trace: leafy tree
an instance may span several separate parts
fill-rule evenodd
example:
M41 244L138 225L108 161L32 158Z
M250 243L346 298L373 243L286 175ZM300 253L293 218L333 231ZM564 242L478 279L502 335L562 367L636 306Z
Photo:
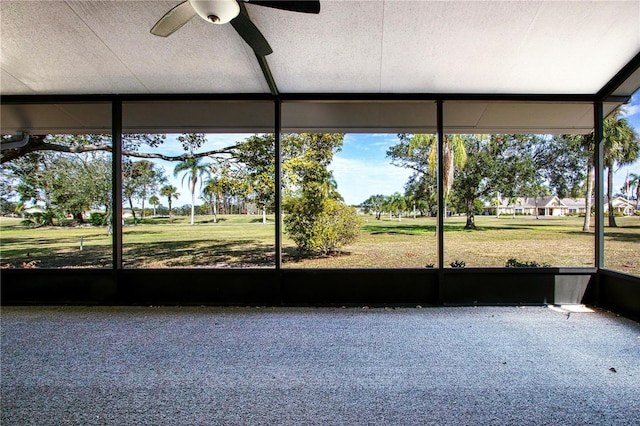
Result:
M72 215L76 223L84 223L84 212L94 207L105 207L109 212L111 204L111 165L109 157L97 152L71 155L54 152L32 152L2 165L3 181L8 191L7 197L19 196L19 209L23 210L26 203L43 205L47 213L39 216L44 220L43 225L53 225L53 218L64 219L66 215Z
M149 194L154 193L159 185L165 182L164 170L156 167L155 163L147 160L142 160L133 162L126 158L122 165L123 179L122 185L123 187L123 198L128 201L131 210L134 218L134 224L137 220L133 200L138 198L141 202L141 217L144 217L144 206Z
M272 133L271 134L255 135L246 139L242 142L238 144L238 151L235 157L239 163L243 165L239 170L244 176L245 187L242 191L251 196L256 204L262 209L263 215L263 223L266 224L266 213L268 209L272 209L275 202L275 137Z
M466 219L465 229L476 229L475 216L477 209L477 199L488 198L497 191L508 194L524 191L531 182L537 181L533 173L534 167L532 158L523 154L527 152L527 147L521 143L518 137L509 135L464 135L462 138L466 148L467 160L463 168L456 171L453 189L460 209L466 212Z
M204 185L203 191L203 198L207 201L209 208L209 214L213 216L214 220L214 223L217 223L217 207L219 195L222 191L221 184L220 180L216 177L212 177L207 180Z
M174 176L176 177L181 173L183 173L182 182L183 186L186 178L188 182L192 200L191 209L191 220L190 224L194 226L195 208L195 193L198 182L202 185L202 180L204 175L208 175L210 174L208 165L201 162L201 158L188 158L176 165L174 169Z
M284 221L286 231L296 244L300 253L314 253L327 254L339 251L342 245L347 244L355 239L359 231L359 222L355 209L345 206L339 193L331 172L327 168L331 161L335 152L341 149L344 134L288 134L282 139L283 171L283 179L285 194L283 205L286 214Z
M416 206L420 211L422 215L426 215L433 216L437 213L438 198L436 180L435 175L427 174L414 173L409 179L405 185L405 196L409 196L415 202Z
M177 191L177 188L171 185L164 185L160 190L160 195L163 196L167 197L168 202L169 218L171 221L172 217L172 199L178 199L180 195Z
M400 193L396 192L388 197L385 202L385 205L391 215L394 214L398 217L398 221L401 221L402 213L406 210L407 206L405 197Z
M370 212L374 212L377 220L380 220L384 202L385 199L384 195L379 194L377 195L373 195L368 198L360 205L364 210L365 214L369 214Z
M428 174L434 179L437 175L437 136L432 134L398 134L399 143L389 148L386 156L392 159L392 164L413 170L418 174ZM464 137L460 135L445 135L443 142L443 183L445 199L446 201L453 186L455 170L463 168L467 160L465 141Z

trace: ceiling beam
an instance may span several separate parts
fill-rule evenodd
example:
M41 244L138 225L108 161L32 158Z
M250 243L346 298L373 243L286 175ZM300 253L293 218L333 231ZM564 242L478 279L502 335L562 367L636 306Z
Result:
M606 102L612 100L609 99L616 89L620 86L640 68L640 52L639 52L610 80L606 83L596 96L598 101ZM630 94L626 100L632 95Z
M256 54L256 56L264 77L269 87L271 95L278 96L279 92L274 78L271 72L267 61L265 56L260 56Z

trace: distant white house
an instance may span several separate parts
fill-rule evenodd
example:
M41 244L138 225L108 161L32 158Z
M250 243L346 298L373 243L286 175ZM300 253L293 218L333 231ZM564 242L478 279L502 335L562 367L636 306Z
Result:
M576 214L585 214L586 210L586 198L560 198L556 196L547 196L543 197L531 197L501 198L498 204L485 203L483 214L488 215L513 215L546 216L564 216ZM617 197L613 199L613 207L615 211L626 216L632 215L636 213L636 208L634 203L621 197ZM605 206L608 201L605 198Z

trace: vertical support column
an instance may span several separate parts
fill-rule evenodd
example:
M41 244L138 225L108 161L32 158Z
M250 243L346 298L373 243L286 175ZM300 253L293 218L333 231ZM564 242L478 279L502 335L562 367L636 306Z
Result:
M595 265L597 269L605 268L604 253L604 172L603 168L604 162L603 104L600 100L594 103L594 152L595 184L595 258Z
M436 178L438 202L437 207L437 224L436 228L437 238L438 277L438 292L437 299L439 304L443 303L442 295L443 293L442 289L445 284L444 275L444 214L445 210L444 189L444 156L443 151L444 137L443 114L443 100L437 100L437 115L436 119L437 125L437 141L436 145L437 153L437 174Z
M275 175L274 177L275 203L275 266L278 272L282 266L282 231L281 227L282 223L282 196L281 185L282 180L281 147L281 101L277 96L274 101L275 113L274 127L275 145Z
M119 98L112 101L112 200L112 231L113 269L116 270L122 269L122 203L121 199L122 195L122 102Z
M443 100L437 100L437 156L437 193L438 197L437 220L437 225L436 229L437 235L437 247L438 267L441 272L444 267L444 214L445 210L444 199L444 181L443 183L444 173L443 142L444 142L443 115Z

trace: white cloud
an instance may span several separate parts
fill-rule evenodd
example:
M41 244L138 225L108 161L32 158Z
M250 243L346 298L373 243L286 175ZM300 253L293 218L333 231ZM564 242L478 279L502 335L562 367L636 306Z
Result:
M335 156L333 161L328 168L332 170L338 185L338 191L344 198L346 203L350 205L360 203L372 195L379 194L389 195L395 192L404 192L403 187L412 173L410 170L405 169L394 166L385 161L365 161L354 159L343 158L339 156Z
M624 117L630 117L635 116L635 115L640 113L640 104L631 104L624 106L622 109L622 114L620 114Z

